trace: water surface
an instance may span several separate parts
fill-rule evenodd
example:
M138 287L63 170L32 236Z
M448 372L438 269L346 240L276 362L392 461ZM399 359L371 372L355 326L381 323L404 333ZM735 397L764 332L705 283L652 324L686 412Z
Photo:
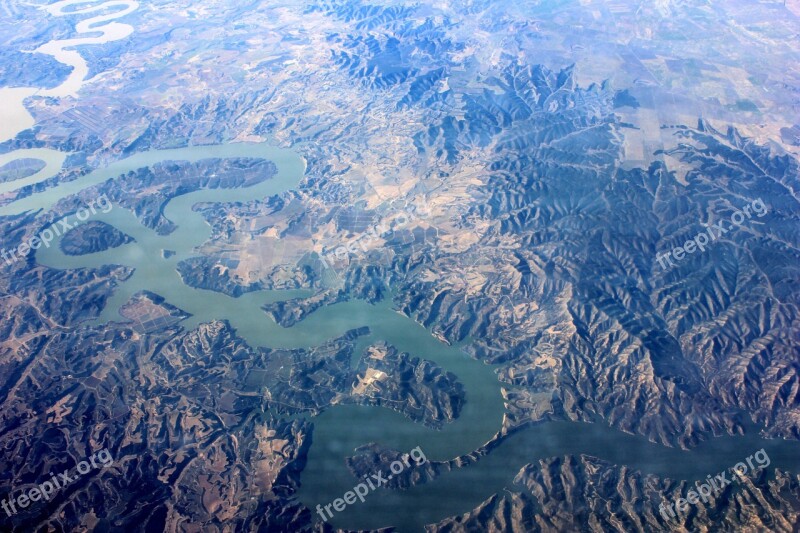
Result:
M137 269L131 279L121 283L96 323L119 320L118 309L133 293L146 289L164 296L168 302L194 315L182 324L188 328L216 319L226 319L250 345L277 348L313 348L356 327L368 326L372 334L357 341L356 356L371 342L386 341L399 349L432 361L455 374L464 386L467 402L459 418L435 431L386 408L336 404L314 418L313 441L297 498L311 509L331 503L360 482L347 471L344 461L359 446L372 441L404 452L419 446L430 460L443 461L467 454L488 441L500 429L504 411L500 385L492 368L468 357L457 347L444 345L425 328L392 309L390 300L373 305L361 300L325 306L289 329L272 322L260 308L263 303L310 294L303 291L256 291L237 298L185 285L175 269L179 260L198 255L197 248L210 237L210 227L192 207L199 202L217 201L235 202L279 194L297 186L305 169L302 159L290 151L257 143L143 152L80 178L5 207L6 213L54 204L61 198L129 170L167 160L196 161L205 157L261 157L274 161L279 169L275 178L249 188L195 191L169 201L164 215L179 226L172 234L163 237L142 226L133 214L118 205L108 213L97 213L90 220L101 220L134 237L136 241L111 250L83 256L65 256L56 244L37 252L37 262L56 268L79 268L121 263ZM747 436L715 438L690 451L667 448L598 423L547 422L515 433L485 458L470 466L452 471L429 483L403 491L380 489L330 519L334 526L355 529L396 526L402 531L420 531L425 524L469 511L493 494L511 487L514 477L522 466L540 459L568 454L587 454L664 477L699 480L729 467L765 447L775 467L798 471L800 452L797 442L760 439L753 427ZM176 254L165 260L163 249L175 250Z

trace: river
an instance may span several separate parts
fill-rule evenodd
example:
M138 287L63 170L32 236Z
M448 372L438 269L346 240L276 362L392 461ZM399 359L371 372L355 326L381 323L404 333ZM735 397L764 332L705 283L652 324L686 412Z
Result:
M80 34L87 34L91 36L50 41L37 48L36 52L52 56L56 60L73 68L67 79L57 86L51 89L24 87L0 88L0 100L3 104L0 108L0 143L13 138L20 132L35 125L35 120L24 104L25 99L35 95L51 97L75 96L86 82L89 71L87 62L74 47L79 46L103 44L112 41L123 39L134 33L134 28L130 25L112 21L135 11L139 6L138 2L131 0L110 0L97 5L80 8L75 8L78 4L92 3L96 0L62 0L48 5L44 8L49 15L54 17L73 16L112 9L111 13L106 13L80 21L75 25L75 31Z
M119 320L118 309L135 291L149 290L165 297L168 302L194 315L183 323L187 328L216 319L226 319L250 345L277 348L311 348L356 327L369 326L372 334L359 342L359 347L381 339L408 353L433 361L456 375L466 391L467 402L460 417L440 430L429 429L385 408L337 405L314 417L313 441L298 498L312 509L342 496L358 482L347 469L343 460L358 446L373 441L405 452L420 445L429 460L448 460L466 454L486 443L500 429L504 410L499 384L491 367L467 357L458 347L444 345L422 326L393 310L388 300L376 305L357 300L324 307L289 329L270 321L260 307L265 303L309 294L305 291L257 291L235 298L216 292L185 286L175 268L178 261L198 254L194 250L210 237L210 227L191 206L203 201L246 201L288 191L298 185L305 169L304 161L293 152L263 144L228 144L143 152L0 209L0 215L54 205L59 199L129 170L168 160L196 161L208 157L257 157L275 161L279 173L272 179L248 188L196 191L170 200L164 214L179 226L171 235L162 236L141 225L132 213L117 205L107 213L99 212L89 220L103 220L135 238L136 242L102 252L80 256L64 256L57 243L37 251L37 262L55 268L96 267L105 264L123 264L137 268L132 278L122 283L96 323ZM402 531L420 531L423 525L470 510L492 494L510 485L515 475L524 464L555 455L584 453L670 478L701 479L732 465L765 446L774 466L798 471L798 442L762 440L753 431L747 436L716 438L690 451L667 448L598 423L549 422L533 426L507 438L499 447L475 464L445 474L430 483L404 491L381 490L333 517L331 523L338 527L371 528L395 525ZM175 250L175 256L164 259L163 249Z
M504 410L499 383L492 368L466 356L459 348L445 345L417 323L393 310L389 300L374 306L358 300L323 307L293 327L285 329L272 322L260 308L263 303L307 295L308 291L257 291L234 298L212 291L191 288L183 283L175 268L179 261L198 254L195 249L209 239L210 227L191 207L197 203L246 201L285 192L297 187L306 168L303 159L294 152L264 144L233 143L215 146L198 146L138 153L78 178L0 207L0 215L16 214L29 210L48 210L61 199L126 172L165 161L196 161L208 158L254 157L275 161L279 172L274 178L245 189L196 191L170 200L164 215L179 226L171 235L161 236L142 226L130 212L119 206L107 213L98 213L89 220L103 220L135 238L135 242L107 251L75 257L62 254L57 242L35 252L38 263L60 269L92 267L112 263L136 268L130 279L120 284L95 324L121 319L118 308L138 290L150 290L166 298L167 302L193 314L181 324L188 328L216 319L226 319L250 345L277 348L311 348L358 326L370 326L371 335L358 341L358 348L380 339L416 356L430 360L456 375L465 388L467 402L460 417L437 432L415 423L392 411L380 407L334 406L314 418L313 441L298 498L311 509L334 501L359 482L348 471L343 460L356 447L373 441L405 452L419 445L429 460L448 460L470 452L484 444L500 429ZM404 491L380 490L369 495L365 503L351 506L330 521L334 526L355 529L397 525L401 531L419 531L424 524L467 511L510 484L517 471L527 463L555 455L584 453L671 478L699 479L727 468L764 446L773 462L770 466L800 471L798 442L759 439L753 427L746 436L711 439L690 452L666 448L601 424L549 422L517 432L476 464L444 474L433 482ZM74 47L122 39L134 32L132 26L112 21L138 9L137 1L114 0L83 8L74 8L90 0L62 0L46 7L51 16L72 16L100 11L104 13L77 23L75 32L91 36L51 41L36 49L73 68L67 79L54 89L24 88L0 88L0 143L35 125L23 102L28 96L75 96L88 79L88 64ZM0 156L0 166L25 156L43 160L46 167L32 176L0 185L0 195L50 178L60 170L67 154L47 149L19 150ZM164 249L177 252L164 259Z

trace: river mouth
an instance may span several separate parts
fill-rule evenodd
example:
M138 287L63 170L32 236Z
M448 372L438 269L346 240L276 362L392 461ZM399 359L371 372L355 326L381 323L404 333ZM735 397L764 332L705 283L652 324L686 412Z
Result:
M356 447L373 442L404 452L419 447L430 461L445 461L470 453L490 440L501 427L505 411L499 383L492 367L470 358L457 347L445 345L423 327L393 309L389 298L375 305L356 300L322 307L292 327L285 328L273 323L260 308L264 303L311 295L310 291L256 291L237 298L184 285L175 268L178 261L197 255L195 248L209 238L211 228L192 206L200 202L230 202L245 201L288 192L299 185L305 170L305 163L296 153L264 144L231 144L142 152L83 177L4 206L0 212L8 214L39 207L47 209L61 199L127 171L165 161L196 161L207 158L252 157L274 161L279 170L274 178L248 188L196 191L172 199L165 208L165 216L179 226L171 235L161 236L143 226L131 213L120 206L92 217L132 236L136 241L108 251L80 256L66 256L56 242L35 252L38 263L59 269L97 267L106 264L121 264L136 267L135 275L119 286L95 325L119 320L118 307L139 290L148 290L164 297L168 303L193 314L182 325L188 328L217 319L226 319L250 345L274 348L312 348L358 327L369 326L371 334L356 342L356 354L370 342L384 341L419 358L429 359L457 376L466 393L466 403L460 417L440 430L430 429L386 408L335 404L311 419L314 425L312 442L297 498L310 509L330 503L361 482L350 473L344 461ZM800 447L796 442L760 439L752 427L745 436L715 438L690 451L667 448L600 423L588 424L559 421L534 425L508 436L486 456L474 464L445 473L431 482L402 491L381 489L329 519L333 526L359 529L395 526L401 531L421 531L425 524L470 511L493 494L512 487L514 476L526 464L551 456L586 454L672 479L700 480L732 465L764 447L772 461L771 467L800 471ZM162 249L172 249L176 254L165 259Z

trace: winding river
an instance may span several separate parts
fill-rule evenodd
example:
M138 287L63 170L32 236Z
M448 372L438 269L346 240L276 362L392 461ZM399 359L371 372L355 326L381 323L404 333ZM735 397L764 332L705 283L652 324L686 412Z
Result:
M119 320L118 309L134 292L146 289L164 296L168 302L194 315L183 322L187 328L216 319L226 319L250 345L277 348L312 348L353 328L368 325L372 334L358 342L358 349L376 340L384 340L401 350L431 360L457 375L466 390L467 403L459 419L437 431L423 427L386 408L336 405L314 418L313 441L298 498L312 509L342 496L358 482L347 469L344 460L357 447L372 441L403 451L420 446L429 460L446 461L470 452L487 442L501 426L504 409L499 384L491 368L466 356L458 347L444 345L420 325L393 310L388 300L376 306L358 300L324 307L289 329L271 322L260 308L264 303L306 295L305 291L259 291L235 298L217 292L191 288L183 283L175 268L178 261L198 254L194 250L208 239L211 228L191 206L208 201L234 202L283 193L297 186L305 169L303 159L293 152L263 144L229 144L137 153L108 167L0 208L0 216L36 207L49 207L68 195L130 170L168 160L196 161L208 157L257 157L274 161L279 169L276 177L249 188L195 191L169 201L164 214L179 226L171 235L162 236L141 225L131 212L119 206L106 213L99 212L89 220L101 220L134 237L136 241L114 249L81 256L68 256L61 253L58 241L36 252L37 262L55 268L96 267L105 264L122 264L136 267L134 275L120 286L96 323ZM670 478L699 479L731 466L764 446L773 462L770 466L798 470L798 446L796 442L760 439L754 430L745 436L716 438L691 451L666 448L598 423L548 422L514 433L479 463L443 474L438 480L404 491L381 490L334 516L330 523L345 528L374 528L393 525L404 531L420 531L425 524L470 510L492 494L509 486L518 470L527 463L556 455L585 453ZM175 256L163 258L163 249L175 250Z
M113 21L136 10L139 6L138 2L131 0L109 0L100 4L81 8L75 6L88 3L95 3L95 0L62 0L43 7L49 15L57 17L81 15L106 10L112 7L112 12L99 15L76 22L75 31L80 34L89 34L89 36L60 40L52 40L37 48L36 52L52 56L56 60L73 68L65 81L51 89L24 87L0 88L0 100L3 104L0 108L0 143L14 138L19 132L34 126L35 122L32 116L24 104L25 99L35 95L57 97L75 96L86 82L89 72L88 63L75 48L77 46L102 44L127 37L135 31L130 25Z
M358 300L323 307L290 329L277 326L260 308L264 303L308 295L306 291L258 291L235 298L216 292L185 286L175 268L179 261L198 254L195 250L209 238L210 228L192 206L200 202L238 202L280 194L297 187L306 169L303 159L293 151L262 144L234 143L216 146L200 146L138 153L70 182L65 182L0 208L0 216L38 209L48 210L59 200L128 171L166 161L196 161L208 158L250 157L271 160L279 167L276 177L249 188L196 191L170 200L164 214L179 227L171 234L163 237L142 226L132 213L117 205L111 212L94 214L90 220L101 220L134 237L136 241L111 250L76 257L64 255L56 242L35 252L38 263L59 269L95 267L105 264L122 264L136 268L131 278L120 284L95 324L120 319L118 308L135 292L146 289L161 295L171 304L193 314L182 323L188 328L216 319L226 319L250 345L277 348L310 348L356 327L369 326L371 334L357 343L357 349L381 339L404 351L432 361L457 375L466 390L467 402L460 417L440 431L431 430L385 408L336 405L314 418L313 441L297 498L311 509L331 502L360 482L347 471L344 460L356 447L373 441L404 452L419 446L430 460L448 460L471 452L486 442L500 429L504 411L500 385L492 368L466 356L458 347L444 345L419 324L393 310L390 300L374 306ZM476 464L443 474L438 480L405 491L379 490L369 494L365 503L353 504L330 520L334 526L355 529L396 526L402 531L418 531L428 523L471 510L483 500L511 485L515 473L525 464L556 455L585 453L658 475L689 480L702 479L732 465L765 447L774 467L800 471L798 442L759 439L753 427L747 436L716 438L689 452L660 446L601 424L549 422L517 432ZM49 42L38 49L73 67L70 77L56 89L0 89L7 105L0 114L0 143L32 125L32 119L21 101L34 93L57 97L76 94L89 75L85 60L73 48L77 45L98 44L130 35L131 26L110 21L134 11L139 4L128 0L113 0L79 10L73 7L88 0L63 0L47 7L53 17L113 10L78 23L75 31L92 36ZM46 167L30 177L0 185L0 194L49 179L61 169L65 154L40 148L38 152L20 150L0 156L0 165L26 156L44 160ZM162 252L166 249L177 252L167 259Z

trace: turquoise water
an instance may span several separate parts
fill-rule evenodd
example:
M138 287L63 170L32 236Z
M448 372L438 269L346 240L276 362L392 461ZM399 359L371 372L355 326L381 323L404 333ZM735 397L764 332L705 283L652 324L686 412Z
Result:
M45 163L45 167L39 171L27 177L7 182L0 183L0 194L12 191L41 182L53 176L61 169L68 154L54 150L42 148L35 148L33 149L24 149L5 154L0 155L0 168L12 161L25 158L36 159Z
M328 504L359 482L347 470L343 460L356 447L373 441L405 452L419 446L430 460L447 460L468 453L484 444L500 429L504 410L499 383L492 368L472 359L455 347L444 345L421 326L393 310L389 301L374 306L357 300L323 307L290 329L276 325L259 307L265 303L309 294L303 291L258 291L236 298L184 285L175 269L180 260L197 255L196 248L209 239L210 227L191 207L198 202L227 202L246 201L291 190L301 181L305 166L299 155L262 144L230 144L145 152L0 209L0 214L18 213L26 209L49 208L60 199L118 174L166 160L196 161L208 157L261 157L274 161L279 169L275 178L249 188L195 191L169 201L164 214L179 226L174 233L163 237L142 226L131 213L118 205L108 213L93 215L91 220L103 220L135 238L135 242L108 251L76 257L62 255L57 243L36 252L36 261L54 268L94 267L105 264L123 264L137 269L130 279L120 284L97 323L120 319L118 309L133 293L146 289L164 296L168 302L194 315L183 323L187 328L216 319L226 319L250 345L283 348L311 348L354 328L368 325L372 333L357 346L383 339L401 350L432 361L457 375L466 390L467 403L459 419L438 430L429 429L383 407L335 406L314 418L313 441L297 498L309 507ZM379 490L335 516L330 522L338 527L371 528L394 525L405 531L418 531L424 524L469 511L492 494L509 486L522 465L555 455L585 453L659 475L675 478L699 479L727 468L765 446L773 465L798 471L798 442L760 440L753 430L748 436L716 438L689 452L666 448L604 425L552 422L534 426L509 437L500 447L474 465L447 473L434 482L404 491ZM176 250L176 255L164 260L162 249Z

